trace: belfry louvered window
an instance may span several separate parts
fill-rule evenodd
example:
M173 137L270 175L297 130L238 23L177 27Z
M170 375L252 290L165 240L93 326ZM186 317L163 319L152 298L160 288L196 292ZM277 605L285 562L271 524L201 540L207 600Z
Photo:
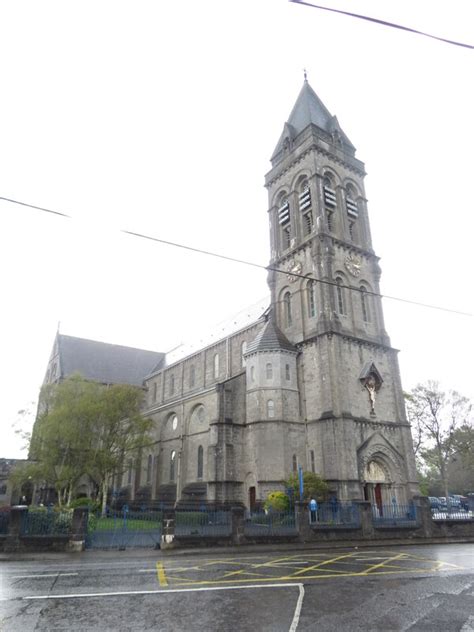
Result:
M308 184L305 184L302 189L299 195L299 209L302 214L304 231L306 235L311 234L313 227L313 220L312 207L311 192Z
M278 210L278 220L279 224L283 227L290 223L290 211L289 204L288 200L283 200Z
M283 197L278 208L278 222L281 228L281 245L282 249L286 249L290 247L291 243L291 233L290 212L289 201Z
M357 202L353 199L347 195L346 200L346 207L347 213L350 218L357 219L358 217L358 209Z
M304 212L311 208L311 193L309 187L306 185L303 189L301 193L299 195L299 208L301 212Z
M323 187L324 201L325 207L334 210L336 207L336 193L335 189L331 186L329 182L327 184L327 179L325 179L325 183Z
M356 200L357 196L357 192L353 186L349 184L346 189L345 195L346 201L346 211L348 216L350 220L356 220L358 217L358 206Z

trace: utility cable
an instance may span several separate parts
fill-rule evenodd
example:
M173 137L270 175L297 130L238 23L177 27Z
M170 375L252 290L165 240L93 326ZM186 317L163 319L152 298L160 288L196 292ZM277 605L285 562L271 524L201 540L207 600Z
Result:
M311 276L282 269L271 265L267 266L253 262L221 254L191 246L167 240L150 235L120 228L118 232L134 237L147 240L201 254L218 258L236 263L286 275L290 277L294 277L309 280L326 285L337 287L362 294L396 301L455 314L473 317L472 313L457 310L394 296L373 292L372 291L338 283L334 281L322 279L318 279ZM1 200L58 216L68 219L74 219L71 215L13 199L0 196Z
M313 8L340 14L371 22L392 28L401 30L430 38L449 44L474 50L474 45L467 44L433 35L428 33L398 24L379 19L364 15L333 8L318 5L302 0L288 0L293 3L303 5Z

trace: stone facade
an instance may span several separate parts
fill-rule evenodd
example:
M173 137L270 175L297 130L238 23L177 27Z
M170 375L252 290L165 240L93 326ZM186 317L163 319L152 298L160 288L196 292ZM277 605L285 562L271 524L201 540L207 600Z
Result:
M301 91L271 159L272 167L267 176L271 255L268 281L272 297L269 309L249 323L220 340L182 357L158 354L154 367L142 376L147 398L143 413L153 419L153 444L137 461L127 462L127 471L113 482L124 498L186 504L233 504L254 505L271 491L283 488L283 481L300 466L325 478L338 499L365 499L377 504L409 501L418 491L410 428L406 418L396 350L392 348L384 324L379 285L381 270L372 245L364 184L364 164L356 158L354 146L305 80ZM60 367L60 359L53 355L51 362Z

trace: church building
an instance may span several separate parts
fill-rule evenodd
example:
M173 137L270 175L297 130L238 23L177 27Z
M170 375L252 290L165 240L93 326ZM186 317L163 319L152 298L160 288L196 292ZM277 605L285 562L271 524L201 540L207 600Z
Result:
M365 166L355 155L355 147L306 80L271 157L271 168L265 179L269 202L270 256L268 281L271 294L270 305L251 321L205 347L190 353L146 355L140 380L146 394L143 414L153 420L153 446L137 460L129 462L113 484L119 494L162 502L256 505L271 491L283 488L283 481L300 467L323 476L338 499L367 499L378 505L396 500L402 504L419 492L410 429L406 416L396 350L392 348L384 324L379 285L381 271L372 244L364 184ZM55 380L65 377L59 351L49 362L56 367ZM86 351L77 351L83 363L98 364L92 352L88 361ZM112 383L104 373L98 380ZM111 345L102 345L104 357Z

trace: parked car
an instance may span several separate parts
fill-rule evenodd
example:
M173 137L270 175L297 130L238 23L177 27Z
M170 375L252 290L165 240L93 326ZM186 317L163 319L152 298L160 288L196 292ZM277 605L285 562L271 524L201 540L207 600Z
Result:
M429 497L431 511L434 512L439 512L440 510L441 503L439 498L437 497Z
M469 507L468 502L468 498L461 495L459 495L453 494L452 498L456 503L456 508L458 508L462 510L468 511Z
M438 510L440 512L447 512L448 509L447 504L446 497L439 497L438 499L440 504Z

